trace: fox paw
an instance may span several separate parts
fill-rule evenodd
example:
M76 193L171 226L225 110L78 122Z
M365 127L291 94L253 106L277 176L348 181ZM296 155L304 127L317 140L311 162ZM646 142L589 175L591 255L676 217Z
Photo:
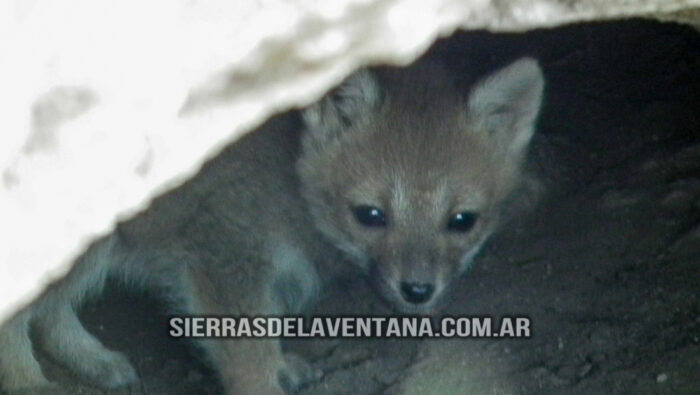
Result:
M292 353L286 353L284 357L286 364L285 368L281 369L279 373L279 378L280 386L289 393L294 393L304 386L321 378L323 374L321 370L314 367L299 355Z
M105 350L94 360L76 367L79 374L89 381L105 389L112 389L130 385L138 380L138 376L135 369L124 355L118 352Z

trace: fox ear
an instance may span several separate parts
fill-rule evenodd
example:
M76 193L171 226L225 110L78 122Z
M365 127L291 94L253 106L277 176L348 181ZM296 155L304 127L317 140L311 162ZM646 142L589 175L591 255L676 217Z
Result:
M318 148L323 148L338 138L342 132L368 119L381 102L381 94L379 86L373 74L363 69L353 74L324 98L303 111L302 116L307 129L305 138L306 144L311 143Z
M476 122L477 130L488 133L491 140L501 148L505 148L510 159L519 159L525 151L534 131L535 122L541 106L544 84L543 74L536 60L529 58L522 58L485 78L479 82L471 92L468 102L468 116L471 121Z

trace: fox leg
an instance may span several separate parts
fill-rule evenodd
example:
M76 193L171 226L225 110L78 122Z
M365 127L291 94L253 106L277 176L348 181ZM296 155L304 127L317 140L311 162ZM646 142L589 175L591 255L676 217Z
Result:
M84 328L77 316L75 310L87 295L101 292L107 277L121 259L119 241L116 236L110 236L92 245L88 250L73 266L65 277L53 282L39 298L11 319L0 330L0 376L3 382L3 387L9 390L17 390L49 386L33 353L29 333L30 325L36 333L36 338L48 356L70 369L80 377L102 387L112 388L128 384L137 379L136 372L123 354L108 349Z
M79 320L73 307L68 304L54 300L46 306L53 305L54 309L49 312L47 308L38 318L36 326L38 331L42 347L52 358L68 368L82 379L104 388L115 388L133 383L137 380L137 373L126 357L121 353L107 349L100 341L87 331Z
M305 382L318 377L317 373L307 363L300 363L299 358L292 357L288 358L283 354L279 340L274 338L256 339L210 339L200 340L199 344L205 351L219 375L226 393L239 395L258 394L282 394L293 391ZM265 263L238 266L238 272L231 268L193 267L188 277L192 300L188 303L198 314L223 315L244 315L248 317L266 315L278 316L284 313L287 302L279 298L274 286L274 275L265 270ZM246 268L253 269L246 272Z
M104 388L115 388L129 384L137 380L136 371L123 354L108 349L96 338L86 330L78 318L76 310L87 295L101 293L108 276L117 269L123 270L125 256L117 235L112 235L90 247L64 278L50 285L48 289L38 303L34 320L38 339L48 355L71 370L82 379Z
M10 392L26 389L49 387L50 383L45 377L34 355L31 341L29 337L29 326L33 311L29 308L25 308L5 323L0 329L0 388Z

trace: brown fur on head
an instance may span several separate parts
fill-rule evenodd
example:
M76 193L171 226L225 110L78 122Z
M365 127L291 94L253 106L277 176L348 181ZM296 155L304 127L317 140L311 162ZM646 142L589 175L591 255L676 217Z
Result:
M498 222L500 206L520 183L522 165L540 106L544 81L537 62L525 57L481 80L466 97L458 92L447 73L435 65L421 64L401 70L356 73L330 95L304 112L306 128L298 169L304 194L317 227L336 245L350 255L368 272L379 293L400 312L433 312L451 281L465 271Z

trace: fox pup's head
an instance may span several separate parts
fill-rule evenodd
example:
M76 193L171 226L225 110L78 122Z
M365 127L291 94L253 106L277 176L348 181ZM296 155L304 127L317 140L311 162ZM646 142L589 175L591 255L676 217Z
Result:
M419 65L402 70L360 71L321 101L303 112L306 128L298 169L304 194L317 227L336 245L347 253L368 272L378 292L398 310L407 313L434 312L452 281L467 269L498 221L499 209L520 181L522 165L540 106L544 81L537 62L525 57L478 82L468 95L460 94L445 73L433 65Z

